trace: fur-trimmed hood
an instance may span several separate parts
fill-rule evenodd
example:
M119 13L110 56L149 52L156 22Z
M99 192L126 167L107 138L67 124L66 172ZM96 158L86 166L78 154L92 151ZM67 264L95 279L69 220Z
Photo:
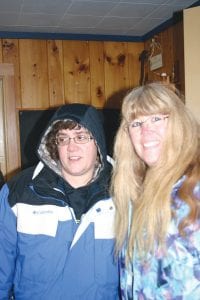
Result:
M75 104L70 104L61 106L55 113L48 124L44 132L40 141L37 153L39 157L40 161L41 161L56 173L59 175L61 175L59 162L52 159L46 147L46 137L48 133L51 129L53 124L54 124L60 120L71 120L75 121L92 133L92 135L96 142L98 148L100 159L101 166L101 170L103 169L106 163L106 145L104 132L103 125L103 115L96 109L90 105L74 103Z

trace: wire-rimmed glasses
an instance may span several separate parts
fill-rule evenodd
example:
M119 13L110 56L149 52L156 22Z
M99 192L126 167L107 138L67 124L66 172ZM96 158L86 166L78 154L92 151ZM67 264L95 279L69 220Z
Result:
M128 122L128 126L129 128L137 131L141 129L146 122L149 122L149 126L153 126L158 127L162 126L162 125L167 118L169 118L169 115L164 115L158 114L160 115L153 115L149 116L146 120L135 119L129 123Z
M76 144L85 144L89 142L89 141L93 139L94 138L87 134L77 134L76 136L72 137L70 137L66 135L57 135L56 138L56 144L60 146L64 146L69 144L72 139Z

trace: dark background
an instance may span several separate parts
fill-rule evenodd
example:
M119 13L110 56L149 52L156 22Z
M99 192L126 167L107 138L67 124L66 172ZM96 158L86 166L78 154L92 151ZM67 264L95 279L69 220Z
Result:
M40 138L50 119L53 115L56 109L50 109L46 110L37 110L19 111L20 140L21 154L21 161L22 169L35 165L38 161L36 151ZM113 143L115 134L119 124L120 115L120 111L116 109L98 109L102 115L104 122L104 129L105 131L108 154L112 156Z

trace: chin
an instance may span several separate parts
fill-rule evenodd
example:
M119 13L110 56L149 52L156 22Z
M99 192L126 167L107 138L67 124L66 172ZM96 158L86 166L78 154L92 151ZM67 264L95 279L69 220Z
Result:
M146 161L146 163L148 167L152 167L156 165L157 164L157 160L148 160L150 161Z

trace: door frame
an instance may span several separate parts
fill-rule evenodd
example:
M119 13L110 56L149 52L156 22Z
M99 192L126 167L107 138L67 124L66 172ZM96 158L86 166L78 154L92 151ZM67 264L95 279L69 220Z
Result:
M10 179L14 175L19 171L21 164L20 160L19 133L19 127L15 96L14 72L14 68L13 64L4 63L0 63L0 77L3 83L2 87L3 93L3 114L4 118L3 122L5 135L4 133L5 160L6 170L4 175L6 180Z

